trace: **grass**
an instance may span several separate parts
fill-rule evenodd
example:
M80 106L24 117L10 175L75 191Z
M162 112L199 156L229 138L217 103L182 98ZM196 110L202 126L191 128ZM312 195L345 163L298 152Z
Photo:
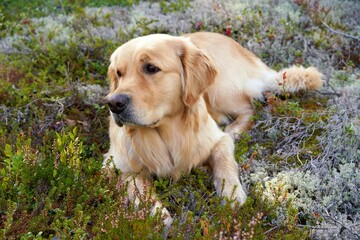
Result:
M145 238L160 239L309 239L356 239L360 236L359 167L360 152L359 75L359 20L356 16L360 6L356 1L318 1L314 0L278 1L245 1L241 3L229 0L214 5L202 0L186 1L85 1L1 1L0 6L0 237L0 239L139 239ZM253 117L254 126L236 145L235 155L241 171L240 177L250 196L244 206L233 209L228 205L222 206L214 191L211 178L206 169L196 169L174 182L170 179L153 178L156 193L172 214L175 223L169 228L163 225L160 215L150 216L151 200L141 195L139 206L127 201L125 187L120 183L118 171L104 172L101 167L104 154L109 147L107 132L108 109L101 101L108 91L106 75L109 56L118 46L134 37L151 33L181 34L200 30L217 32L230 36L258 55L271 67L278 70L292 64L315 65L325 74L325 87L318 93L281 94L269 93L266 103L254 102L258 113ZM328 27L349 36L330 31Z

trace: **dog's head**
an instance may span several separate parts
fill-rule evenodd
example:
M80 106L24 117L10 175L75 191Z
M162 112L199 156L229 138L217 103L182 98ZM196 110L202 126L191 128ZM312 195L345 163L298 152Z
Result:
M177 114L186 108L191 108L196 102L204 91L215 81L216 71L210 59L199 49L194 46L188 39L159 34L155 34L134 39L124 44L113 53L110 59L110 65L108 71L108 76L110 80L110 93L106 98L111 111L111 114L118 126L126 125L152 127L159 126L164 118Z

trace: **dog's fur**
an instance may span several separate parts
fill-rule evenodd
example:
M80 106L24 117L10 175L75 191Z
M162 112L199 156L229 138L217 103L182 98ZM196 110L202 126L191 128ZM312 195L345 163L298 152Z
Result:
M177 37L161 34L157 34L136 38L122 45L112 54L108 74L110 81L110 92L107 98L111 109L110 126L110 149L105 158L105 163L112 157L115 165L123 174L138 173L130 187L129 194L136 188L141 192L141 187L151 174L178 179L181 174L189 172L194 166L207 165L212 171L216 190L219 195L234 199L242 204L246 201L246 195L239 181L237 164L233 156L234 144L240 133L250 127L249 117L253 114L252 99L261 98L264 91L279 89L279 82L287 91L310 90L318 89L322 85L321 74L314 68L293 67L277 72L271 69L252 53L242 47L232 39L219 34L202 32ZM226 124L225 134L217 125ZM283 77L286 76L286 84Z

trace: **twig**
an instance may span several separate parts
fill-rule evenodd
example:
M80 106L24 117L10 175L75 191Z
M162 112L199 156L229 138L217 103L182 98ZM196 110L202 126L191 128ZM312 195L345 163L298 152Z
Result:
M340 31L336 30L332 28L323 21L322 20L322 24L330 31L336 34L337 34L347 37L352 38L356 40L360 41L360 38L346 33L344 33Z
M360 238L360 235L354 232L349 228L342 223L331 216L327 210L328 209L324 209L327 215L328 216L322 216L326 218L326 217L332 221L336 224L339 224L342 228L347 230L348 231L353 235L359 238Z
M264 234L266 235L273 231L274 230L278 228L279 228L279 226L275 226L265 232Z
M327 92L317 91L319 90L315 91L323 95L334 95L338 97L342 96L341 95L340 93L337 93L333 87L329 85L331 89L335 92Z
M308 225L297 224L296 226L302 228L309 228L315 230L325 230L334 229L337 227L320 227Z

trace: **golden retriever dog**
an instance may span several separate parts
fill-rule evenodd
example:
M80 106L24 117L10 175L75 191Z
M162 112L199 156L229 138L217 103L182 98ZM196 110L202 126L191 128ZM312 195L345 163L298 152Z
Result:
M205 165L211 169L217 194L240 204L245 203L246 195L239 180L238 166L233 156L234 142L244 130L250 126L250 117L253 113L252 101L256 98L261 98L264 91L278 89L281 84L287 91L310 90L318 89L322 83L322 75L314 68L293 67L277 72L271 69L252 53L242 47L229 37L213 33L199 32L178 37L161 34L155 34L136 38L122 45L111 55L108 76L110 80L110 92L106 99L111 111L109 131L110 141L110 150L105 156L104 165L110 158L123 175L123 180L128 182L129 197L133 199L135 190L143 194L144 184L149 181L151 174L163 177L171 177L175 180L195 167ZM153 209L160 209L165 215L165 224L171 224L171 218L166 209L157 201ZM226 124L225 133L217 126ZM283 79L286 74L286 85ZM129 176L135 172L135 177Z

